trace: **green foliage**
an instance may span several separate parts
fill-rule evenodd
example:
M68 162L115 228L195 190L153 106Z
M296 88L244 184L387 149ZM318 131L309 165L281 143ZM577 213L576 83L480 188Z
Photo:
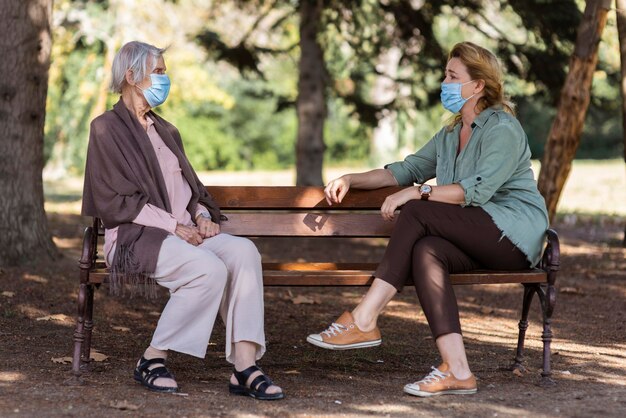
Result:
M102 69L103 58L97 51L87 48L77 48L57 64L61 67L52 74L48 91L48 103L46 115L45 148L44 154L46 161L52 157L56 159L55 163L62 165L71 172L82 172L86 151L89 123L92 116L91 111L98 97L98 74Z
M66 171L79 173L83 168L90 120L104 110L103 96L109 109L118 97L104 93L110 64L105 53L134 38L161 46L172 45L165 57L173 84L168 102L157 110L180 129L189 158L198 170L229 169L237 170L282 168L294 166L297 121L294 106L297 95L298 30L297 1L239 0L217 2L190 0L137 0L131 4L119 1L63 0L55 1L54 40L47 109L45 151L48 167L63 167ZM581 3L573 0L431 1L427 2L367 0L352 2L330 0L325 3L321 38L328 74L328 116L325 127L326 163L347 163L368 160L373 130L384 111L395 111L399 136L396 150L399 158L420 147L440 128L446 115L439 103L439 87L447 50L456 42L469 39L495 51L506 66L506 89L518 106L520 119L527 132L534 157L540 157L551 125L579 21ZM577 157L590 158L620 157L623 149L619 101L619 60L615 20L610 16L600 48L600 60L594 80L592 101ZM402 53L394 79L398 94L390 103L371 103L380 56L395 47ZM126 21L143 22L131 26Z
M282 168L293 164L294 157L293 144L296 133L295 115L293 111L275 113L276 98L264 98L262 82L242 80L227 86L234 102L233 108L226 108L214 104L188 103L177 107L169 106L164 109L163 116L176 125L180 131L190 160L196 169L201 170L223 169L242 170L265 168Z

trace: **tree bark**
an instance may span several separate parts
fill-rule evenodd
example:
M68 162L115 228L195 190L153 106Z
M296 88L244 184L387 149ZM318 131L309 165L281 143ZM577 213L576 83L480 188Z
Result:
M621 73L621 79L620 88L622 100L622 119L623 131L624 153L624 159L626 163L626 0L616 0L617 25L620 49ZM622 245L626 248L626 227L625 227Z
M318 36L323 6L323 0L301 0L299 5L300 21L300 45L301 55L299 65L298 96L296 102L298 121L298 128L296 150L296 185L323 185L322 170L325 147L323 134L326 115L326 84L327 76L322 49L318 41Z
M626 163L626 0L616 0L617 25L620 49L621 73L621 81L620 88L622 100L622 122L623 126L624 154L624 159Z
M42 177L43 161L43 145L46 99L51 47L51 30L50 25L52 6L52 0L26 0L20 1L0 0L0 75L0 157L0 218L0 266L5 266L25 264L42 257L55 257L57 253L48 228L44 205Z
M564 185L571 169L571 164L579 144L586 114L590 100L590 93L593 76L598 60L598 47L612 0L587 0L585 10L578 30L575 50L570 60L569 71L560 98L556 117L553 123L545 146L539 178L538 187L545 199L550 219L554 218L558 201Z

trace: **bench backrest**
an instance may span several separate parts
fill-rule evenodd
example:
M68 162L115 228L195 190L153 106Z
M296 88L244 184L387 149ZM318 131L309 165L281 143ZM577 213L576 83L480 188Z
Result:
M299 187L295 186L275 187L214 186L206 188L219 204L227 220L222 220L222 230L230 234L250 236L332 236L355 237L389 237L393 228L394 222L384 221L380 215L380 207L387 196L402 189L399 187L391 187L369 191L351 190L341 204L329 206L324 198L323 189L319 187Z

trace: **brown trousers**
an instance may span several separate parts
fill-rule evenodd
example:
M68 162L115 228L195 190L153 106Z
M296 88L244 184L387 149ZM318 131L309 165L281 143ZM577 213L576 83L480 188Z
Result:
M392 285L400 292L409 277L413 279L418 297L434 338L450 333L461 333L457 302L448 274L482 268L505 270L527 269L530 265L526 257L508 238L504 237L491 218L482 208L416 200L410 200L401 210L384 255L374 275Z

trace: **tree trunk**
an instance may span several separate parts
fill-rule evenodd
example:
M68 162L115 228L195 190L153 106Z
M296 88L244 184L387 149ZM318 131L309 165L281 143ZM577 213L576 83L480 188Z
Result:
M51 47L51 32L50 23L53 0L29 0L17 1L1 0L0 13L0 84L0 196L0 266L25 264L41 257L55 257L57 253L48 228L44 205L42 177L45 110Z
M626 163L626 0L616 0L617 25L620 49L621 69L621 82L620 86L622 101L622 118L623 130L624 152L624 159ZM624 232L624 237L622 245L626 248L626 226Z
M300 17L300 46L301 54L299 66L298 95L296 104L298 120L298 129L296 149L296 185L323 185L322 172L323 159L325 148L323 133L326 114L326 97L325 93L327 76L322 49L317 40L323 6L323 0L301 0L299 7Z
M569 71L562 89L556 116L551 128L545 147L538 184L540 190L546 201L549 215L552 220L556 212L557 204L565 182L571 169L571 164L579 144L584 122L590 99L590 93L593 76L598 59L598 46L607 18L607 14L611 4L611 0L587 0L584 15L578 29L575 50L570 60Z

